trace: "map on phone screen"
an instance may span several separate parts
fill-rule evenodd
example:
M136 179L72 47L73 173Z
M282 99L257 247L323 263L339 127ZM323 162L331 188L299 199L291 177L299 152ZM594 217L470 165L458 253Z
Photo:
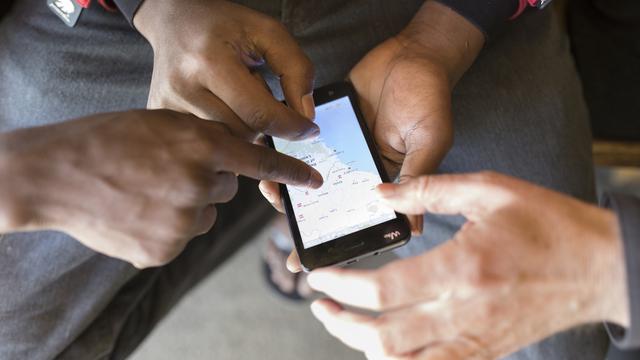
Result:
M324 180L323 186L318 189L311 189L291 186L287 188L304 247L309 248L346 235L397 218L394 210L382 204L374 190L382 181L370 152L348 96L346 96L316 107L316 123L321 129L320 136L314 139L299 141L289 141L273 137L274 146L277 150L305 162L320 172Z

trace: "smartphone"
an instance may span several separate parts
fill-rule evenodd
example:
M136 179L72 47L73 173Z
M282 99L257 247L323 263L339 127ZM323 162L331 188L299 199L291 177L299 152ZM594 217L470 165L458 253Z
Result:
M324 180L323 186L316 190L286 185L280 185L281 194L296 248L305 271L327 266L352 263L362 258L405 245L410 240L410 228L407 218L382 203L374 191L378 184L389 181L373 141L359 109L354 89L349 82L341 82L313 90L316 109L315 121L321 130L318 138L300 141L291 141L268 137L267 143L276 150L305 162L320 172Z

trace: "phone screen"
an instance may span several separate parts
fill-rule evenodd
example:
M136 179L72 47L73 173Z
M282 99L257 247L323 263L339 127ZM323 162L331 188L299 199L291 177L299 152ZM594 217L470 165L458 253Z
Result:
M375 193L375 187L383 182L370 152L349 98L345 96L316 107L316 123L321 129L321 135L314 139L299 141L290 141L273 138L274 147L281 152L305 162L320 172L324 180L323 186L316 190L291 186L286 186L304 247L306 249L393 219L397 217L394 210L382 204Z

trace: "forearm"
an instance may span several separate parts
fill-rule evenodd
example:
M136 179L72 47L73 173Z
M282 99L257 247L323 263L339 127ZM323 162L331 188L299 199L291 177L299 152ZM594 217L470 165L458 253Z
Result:
M485 42L485 38L481 30L452 9L433 0L428 0L420 9L406 28L398 35L398 39L406 46L420 45L425 51L425 55L445 68L451 84L454 85L474 62Z

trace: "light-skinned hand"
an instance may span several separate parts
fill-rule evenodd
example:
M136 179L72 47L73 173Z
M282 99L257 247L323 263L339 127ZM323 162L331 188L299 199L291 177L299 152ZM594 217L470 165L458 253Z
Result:
M616 218L613 213L546 189L509 177L492 173L428 176L418 177L400 185L384 184L378 188L386 202L398 211L410 214L463 214L468 220L448 242L422 255L393 262L377 270L319 269L309 274L308 281L312 288L330 297L312 303L312 311L330 333L352 348L362 351L371 359L415 359L440 360L498 359L551 334L582 324L603 321L627 325L629 320L624 265ZM377 317L346 309L341 304L379 312Z

